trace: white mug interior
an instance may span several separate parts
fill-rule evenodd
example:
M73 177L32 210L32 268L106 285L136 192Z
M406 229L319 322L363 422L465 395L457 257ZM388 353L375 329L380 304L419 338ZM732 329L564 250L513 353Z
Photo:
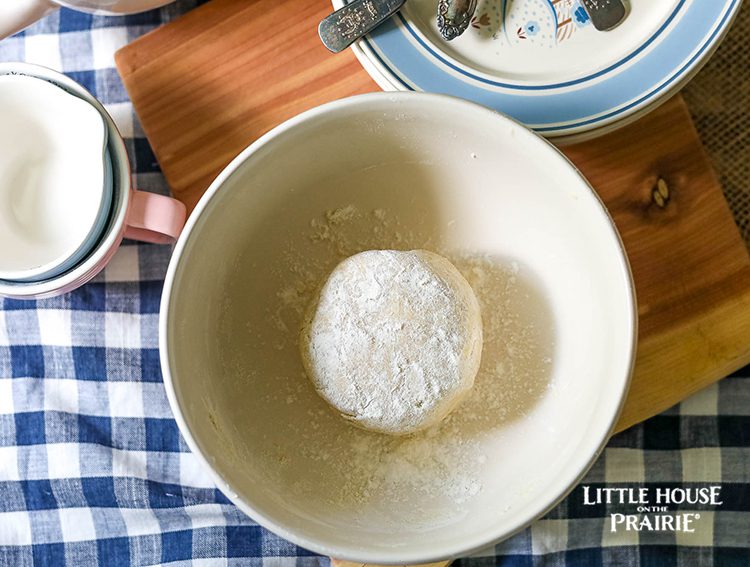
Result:
M112 119L96 98L76 82L57 72L37 65L22 63L0 63L0 75L9 74L27 75L48 81L64 89L87 102L97 109L104 119L107 130L107 150L111 163L112 190L111 209L105 225L97 242L79 262L64 273L41 281L19 282L0 280L0 296L23 299L36 299L54 296L74 289L87 282L97 274L116 251L123 237L127 213L132 191L129 161L124 143Z
M0 239L7 245L0 249L0 279L16 281L41 281L63 273L77 264L98 241L110 213L112 198L112 169L107 144L108 132L103 116L86 101L47 81L26 76L4 75L0 78L1 97L10 115L6 121L7 130L0 133L2 183L0 195L3 205L0 211Z

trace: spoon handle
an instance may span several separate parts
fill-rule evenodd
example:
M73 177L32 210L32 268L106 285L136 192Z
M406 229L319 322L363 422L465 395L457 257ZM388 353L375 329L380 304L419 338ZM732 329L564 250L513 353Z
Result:
M361 37L370 32L400 9L407 0L354 0L331 14L321 21L318 28L319 35L326 48L335 53L340 52Z
M628 14L628 6L621 0L582 0L582 5L588 14L595 28L600 31L608 31L616 27L625 19Z

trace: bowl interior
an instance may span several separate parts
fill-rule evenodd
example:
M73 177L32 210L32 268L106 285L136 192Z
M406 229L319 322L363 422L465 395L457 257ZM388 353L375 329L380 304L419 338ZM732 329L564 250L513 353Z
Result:
M583 473L607 437L627 389L635 338L634 303L627 262L608 216L584 180L555 149L514 122L470 103L438 95L373 94L327 105L288 122L245 152L216 182L190 222L173 261L162 329L165 378L181 426L190 444L212 468L221 488L251 516L288 538L323 553L366 561L423 561L473 550L516 530L551 506ZM313 292L339 260L358 251L378 248L434 250L452 259L473 285L481 303L485 338L482 365L472 396L436 430L399 440L357 429L330 411L305 377L298 352L298 325Z

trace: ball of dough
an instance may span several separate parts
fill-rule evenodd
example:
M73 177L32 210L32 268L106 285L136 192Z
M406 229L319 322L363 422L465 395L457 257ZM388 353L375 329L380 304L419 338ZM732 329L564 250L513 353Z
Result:
M320 395L344 417L363 428L394 435L409 434L436 424L455 408L471 389L480 364L482 345L482 325L479 304L469 284L451 262L436 254L424 250L408 251L373 250L357 254L341 262L330 275L311 306L301 332L301 353L306 372Z

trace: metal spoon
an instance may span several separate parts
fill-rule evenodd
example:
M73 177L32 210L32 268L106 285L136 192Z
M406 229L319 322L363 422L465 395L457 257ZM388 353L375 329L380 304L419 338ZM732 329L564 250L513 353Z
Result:
M628 6L621 0L582 0L581 4L588 14L594 27L600 31L608 31L619 25L628 16Z
M477 0L439 0L437 12L437 25L442 37L446 40L450 41L462 34L468 27L476 9L477 5Z
M321 21L318 28L319 35L323 43L330 51L337 53L343 50L355 41L370 32L398 11L407 0L354 0L331 14Z
M406 0L354 0L323 19L320 23L318 29L319 35L324 45L331 51L336 53L341 51L363 36L370 32L394 14L404 5ZM438 0L437 24L442 36L448 40L454 39L466 30L476 9L477 0Z
M319 24L319 35L324 45L334 53L340 52L355 41L373 30L394 14L405 4L406 0L355 0L325 18ZM437 17L437 26L443 38L450 41L462 34L468 27L477 7L477 0L438 0ZM582 0L582 5L588 14L595 28L601 31L608 31L619 25L628 15L628 4L622 0Z
M437 24L443 38L449 41L459 36L467 29L476 10L478 0L438 0ZM624 0L582 0L582 5L588 14L595 28L600 31L608 31L619 25L628 15L628 6Z

